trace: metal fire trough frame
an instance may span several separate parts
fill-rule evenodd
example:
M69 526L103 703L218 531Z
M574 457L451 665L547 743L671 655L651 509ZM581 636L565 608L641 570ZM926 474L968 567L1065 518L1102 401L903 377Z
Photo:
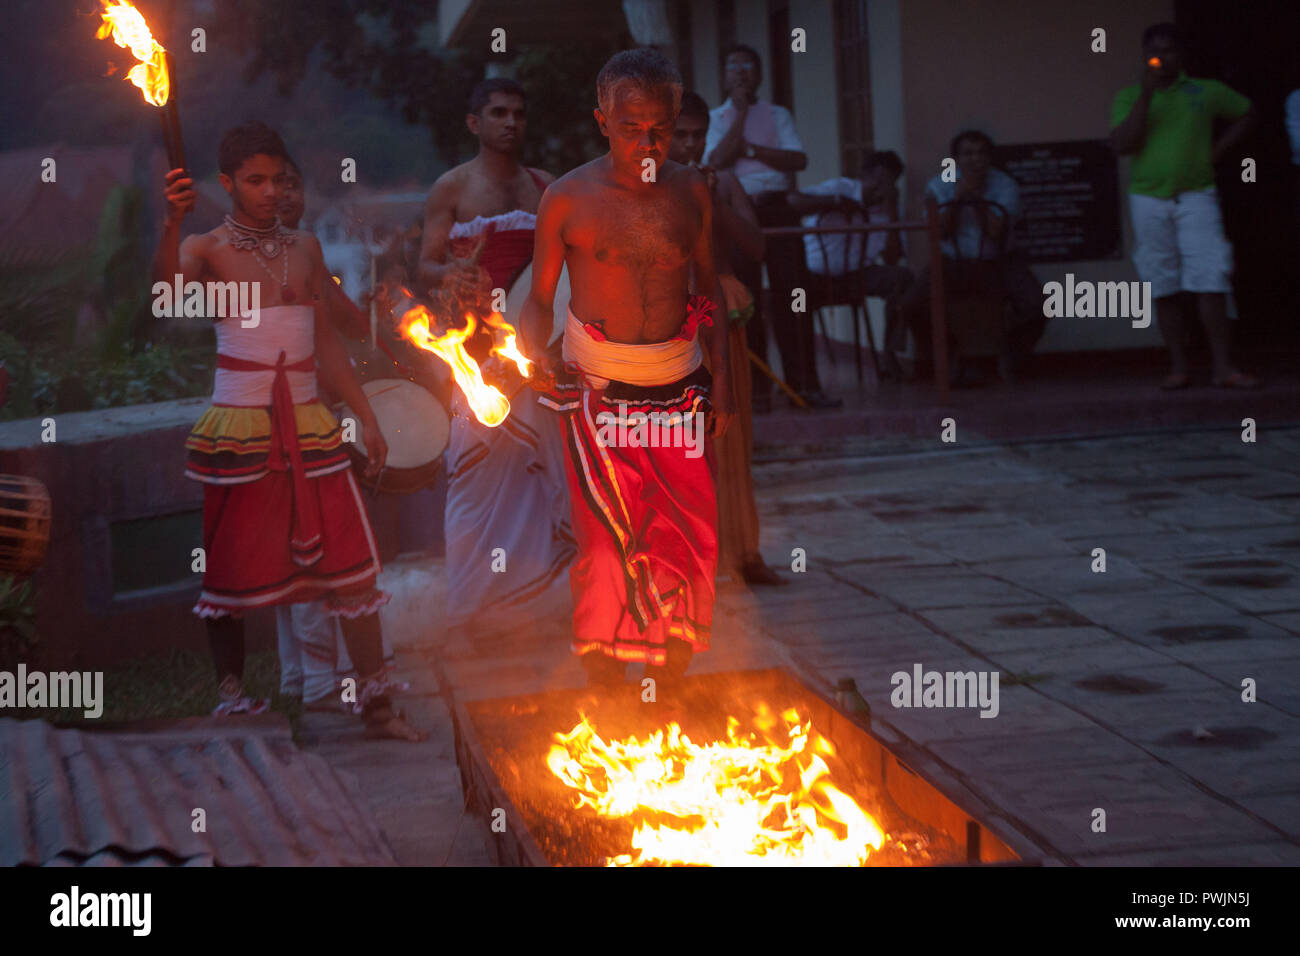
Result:
M686 684L704 692L740 682L746 691L766 695L775 709L796 705L804 718L811 718L814 729L833 743L844 763L862 778L873 783L911 817L949 837L958 847L965 846L965 865L1039 865L1041 861L1018 854L983 822L966 811L896 755L874 732L840 711L831 700L784 669L776 668L694 676ZM492 832L491 841L498 865L552 866L489 759L490 742L484 739L474 717L515 708L528 709L534 701L578 699L584 691L568 689L516 697L454 702L453 713L456 752L467 809L491 822L494 809L505 811L505 832ZM1015 828L1005 827L1002 832L1013 834ZM1023 836L1015 842L1025 847Z

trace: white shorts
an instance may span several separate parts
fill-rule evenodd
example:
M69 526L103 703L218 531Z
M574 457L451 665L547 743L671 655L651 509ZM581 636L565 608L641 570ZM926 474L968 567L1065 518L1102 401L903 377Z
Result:
M1134 265L1142 281L1151 283L1152 297L1159 298L1182 291L1212 293L1231 293L1232 249L1224 234L1216 190L1212 187L1206 190L1182 193L1175 199L1164 199L1130 193L1130 210L1135 236Z

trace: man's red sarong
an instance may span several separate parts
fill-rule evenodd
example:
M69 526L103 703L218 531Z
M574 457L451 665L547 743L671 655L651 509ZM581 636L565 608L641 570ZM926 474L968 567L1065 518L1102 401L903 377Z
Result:
M704 454L690 458L687 447L641 447L600 441L601 423L611 421L603 413L622 419L643 412L702 414L708 407L709 372L702 366L679 381L658 386L635 386L614 380L599 389L580 378L562 384L542 403L566 413L566 468L571 498L571 517L578 553L569 575L574 605L574 654L596 651L618 660L664 665L669 636L686 640L696 652L709 648L718 547L714 457L710 440L700 432ZM696 300L681 337L690 337L707 314ZM586 333L597 339L600 329L587 324Z

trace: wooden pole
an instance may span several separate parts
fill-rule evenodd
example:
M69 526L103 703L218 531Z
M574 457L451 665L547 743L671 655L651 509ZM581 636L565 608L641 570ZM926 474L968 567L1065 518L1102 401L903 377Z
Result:
M178 110L176 75L172 56L169 52L164 54L169 79L169 92L166 104L161 110L165 136L171 168L186 168L186 160Z
M747 346L746 350L751 361L758 369L766 375L779 387L783 390L786 394L798 407L807 408L807 403L782 380L774 372L754 351Z
M376 287L376 258L372 250L370 258L370 336L372 350L377 342L377 306L375 301Z
M940 402L945 404L949 397L949 374L948 369L946 305L943 278L943 262L938 204L934 196L926 196L926 217L929 242L930 296L933 348L933 361Z

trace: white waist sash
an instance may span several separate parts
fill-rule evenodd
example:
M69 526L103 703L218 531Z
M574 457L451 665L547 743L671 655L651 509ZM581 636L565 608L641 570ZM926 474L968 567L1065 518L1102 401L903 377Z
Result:
M231 317L216 323L218 353L274 367L281 351L285 351L285 364L292 364L314 354L314 310L313 306L292 305L260 308L258 325L245 328L239 318ZM274 370L246 371L218 368L215 374L212 402L222 404L248 406L263 406L272 404L271 390L275 375ZM300 404L316 400L318 396L317 375L314 371L286 371L293 404Z
M569 307L563 344L563 359L578 365L597 388L602 388L610 379L638 386L652 386L670 384L687 376L702 364L703 356L697 333L688 341L676 338L660 343L631 344L596 340L588 332Z

